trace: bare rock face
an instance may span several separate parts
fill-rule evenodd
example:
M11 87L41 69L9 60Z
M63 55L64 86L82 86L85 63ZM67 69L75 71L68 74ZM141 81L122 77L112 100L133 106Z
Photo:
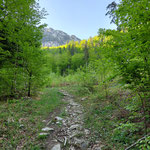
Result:
M42 46L44 47L47 46L45 47L50 47L64 45L68 42L71 41L82 41L74 35L71 35L71 36L64 32L59 30L55 30L52 28L45 28L43 32Z

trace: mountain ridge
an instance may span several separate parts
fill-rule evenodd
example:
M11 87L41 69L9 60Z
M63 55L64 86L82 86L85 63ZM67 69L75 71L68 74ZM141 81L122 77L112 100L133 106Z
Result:
M80 43L81 39L80 39L74 35L70 35L60 30L56 30L52 28L44 28L43 34L42 45L44 47L50 47L64 45L68 42L71 41L79 41Z

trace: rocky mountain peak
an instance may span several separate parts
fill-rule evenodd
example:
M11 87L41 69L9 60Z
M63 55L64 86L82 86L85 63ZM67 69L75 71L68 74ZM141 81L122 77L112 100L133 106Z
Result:
M42 46L45 47L45 46L48 47L56 46L65 45L67 42L72 41L82 41L74 35L71 35L71 36L64 32L60 30L56 30L52 28L45 28L43 32L44 35L42 41Z

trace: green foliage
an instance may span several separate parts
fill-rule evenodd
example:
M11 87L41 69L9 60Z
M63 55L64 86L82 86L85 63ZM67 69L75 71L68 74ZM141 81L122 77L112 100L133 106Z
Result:
M144 121L144 129L146 134L147 132L148 125L149 123L148 119L149 114L149 110L148 108L150 104L149 100L150 78L150 67L149 69L150 64L149 60L150 52L149 44L150 40L150 37L148 33L150 32L150 28L148 28L149 24L149 9L150 3L146 0L135 1L133 0L122 0L112 12L111 10L111 15L115 17L115 24L120 26L121 30L117 31L113 30L100 30L99 33L107 36L111 36L111 38L107 45L109 52L112 55L109 55L110 59L116 64L116 67L118 71L125 83L129 84L130 89L135 93L137 98L136 103L139 105L136 105L136 110L138 107L138 111L142 110ZM132 108L134 107L129 107Z
M85 65L84 64L84 58L83 60L84 56L82 53L77 53L73 55L71 59L71 69L75 71L76 70L81 66Z
M147 136L146 138L138 142L139 143L135 146L138 148L143 150L147 150L150 149L150 136Z
M112 139L115 141L120 142L124 144L129 143L127 144L131 144L133 142L135 133L136 132L140 130L137 124L133 123L127 123L123 124L123 123L121 124L117 127L115 128L113 134Z
M31 0L27 2L23 0L23 1L16 0L10 1L2 0L4 1L0 1L0 53L1 57L0 62L0 85L1 83L0 92L0 98L2 99L10 96L15 97L22 95L26 95L30 96L31 92L34 88L39 86L40 80L42 76L42 66L44 63L43 57L41 53L40 46L41 45L40 40L42 37L42 29L45 25L40 25L40 21L45 15L45 10L41 11L38 5L35 0Z

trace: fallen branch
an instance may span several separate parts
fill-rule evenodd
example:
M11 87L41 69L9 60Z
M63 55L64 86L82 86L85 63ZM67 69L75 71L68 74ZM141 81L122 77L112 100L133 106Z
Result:
M146 137L150 135L150 133L146 135L138 140L130 146L125 149L126 150L128 150L137 144L142 140L146 138Z
M65 139L64 142L64 146L66 146L67 140L66 136L64 139Z

